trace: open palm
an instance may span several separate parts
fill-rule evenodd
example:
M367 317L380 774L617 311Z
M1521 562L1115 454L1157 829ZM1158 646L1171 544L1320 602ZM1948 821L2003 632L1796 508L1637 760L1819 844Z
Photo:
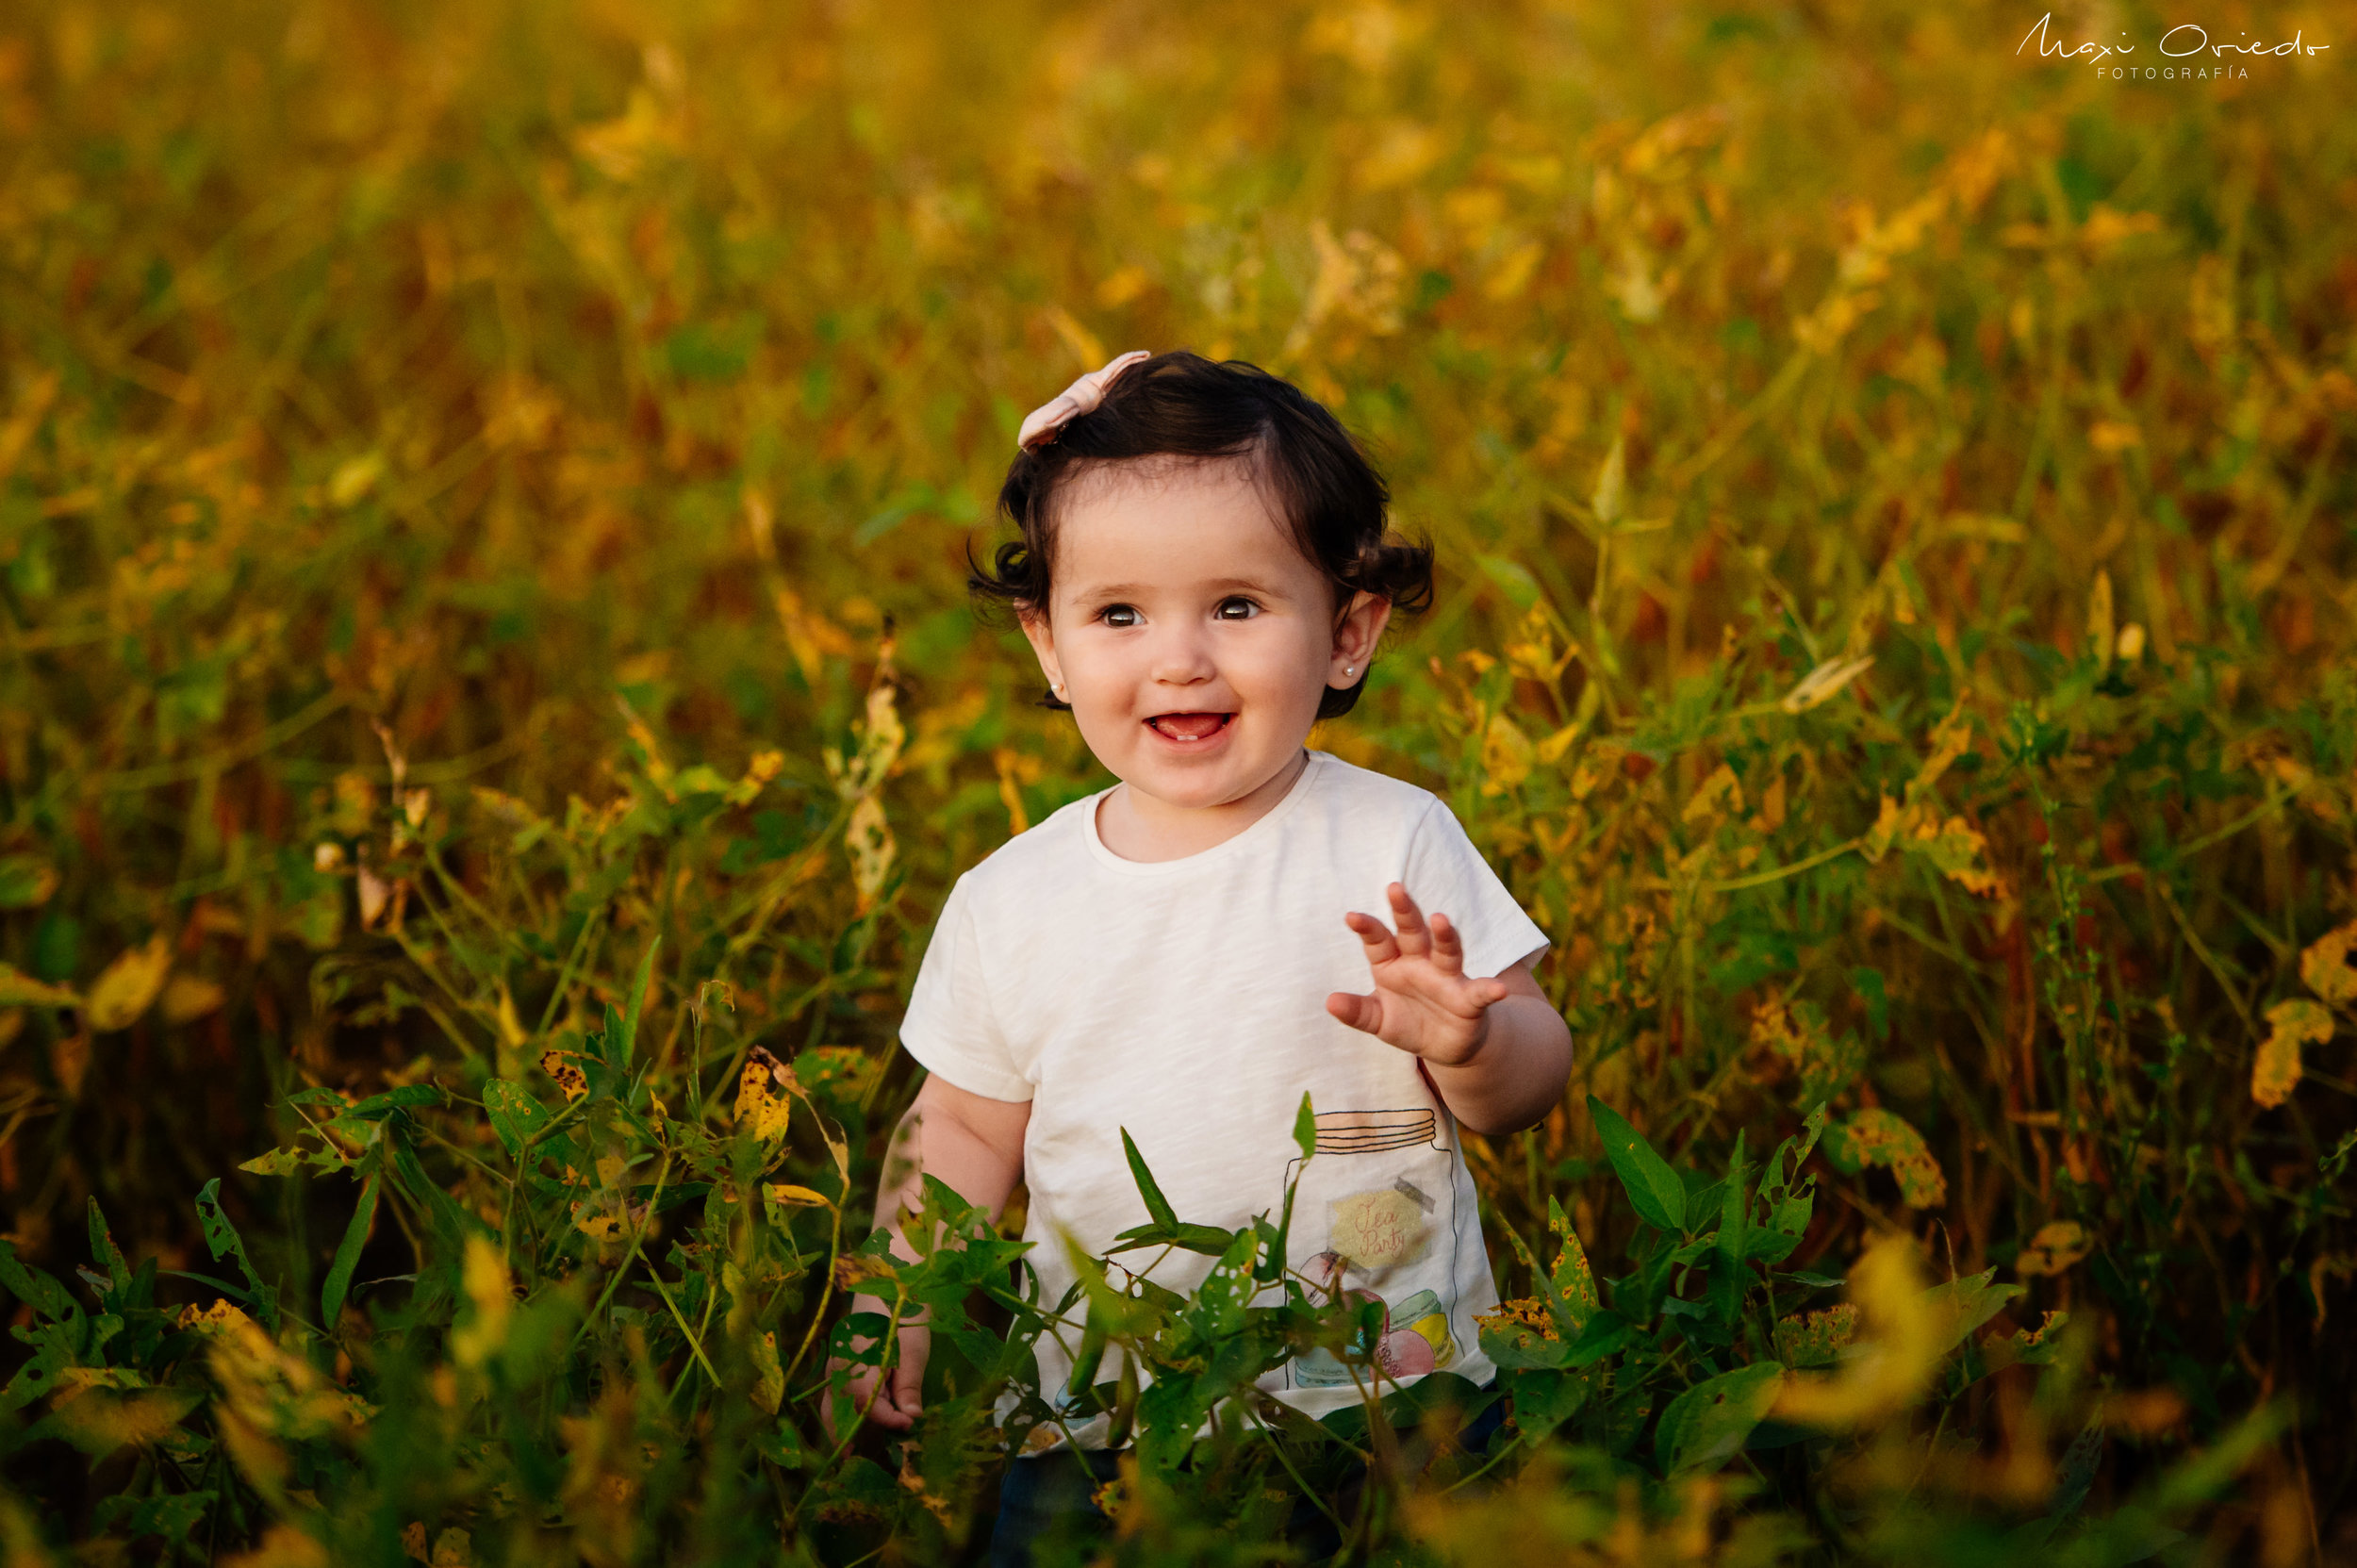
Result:
M1436 1065L1459 1066L1479 1051L1488 1035L1488 1009L1512 992L1502 981L1466 976L1461 937L1446 916L1436 912L1428 921L1404 885L1394 881L1387 889L1395 930L1371 916L1352 911L1343 920L1363 942L1375 987L1371 994L1333 993L1327 999L1327 1011L1341 1021Z

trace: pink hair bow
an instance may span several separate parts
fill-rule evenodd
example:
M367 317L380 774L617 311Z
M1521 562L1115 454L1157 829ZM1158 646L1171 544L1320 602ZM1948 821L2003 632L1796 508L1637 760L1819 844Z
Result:
M1131 365L1153 356L1148 351L1130 351L1120 355L1096 371L1080 376L1065 390L1027 416L1019 428L1018 448L1028 449L1052 439L1069 420L1096 409L1113 382Z

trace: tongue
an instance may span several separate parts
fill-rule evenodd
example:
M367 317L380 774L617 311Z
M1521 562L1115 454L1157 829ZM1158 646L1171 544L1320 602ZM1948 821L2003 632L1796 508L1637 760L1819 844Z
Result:
M1159 716L1154 721L1156 727L1163 733L1174 737L1192 740L1203 739L1217 732L1226 722L1226 715L1214 713L1189 713Z

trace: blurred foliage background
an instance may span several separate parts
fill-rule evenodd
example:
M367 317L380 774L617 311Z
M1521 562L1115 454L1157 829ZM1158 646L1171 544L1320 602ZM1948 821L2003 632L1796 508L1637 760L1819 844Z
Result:
M2324 57L2199 59L2217 79L2113 81L2015 47L2036 18L1984 4L1285 5L297 3L78 3L15 7L0 24L0 1189L16 1253L60 1276L108 1263L84 1215L96 1198L128 1259L216 1272L192 1198L213 1178L263 1277L305 1304L342 1268L303 1364L349 1384L368 1303L450 1322L463 1213L494 1140L495 1081L547 1098L652 955L635 1048L670 1118L719 1130L755 1048L789 1064L826 1119L798 1123L795 1179L858 1195L913 1084L892 1035L935 908L957 871L1102 779L1009 632L976 624L962 590L1022 413L1119 349L1188 347L1293 375L1360 432L1443 565L1440 602L1377 663L1366 703L1312 742L1442 791L1558 945L1542 972L1580 1045L1573 1096L1541 1130L1474 1149L1510 1295L1554 1199L1601 1261L1633 1234L1584 1105L1592 1092L1705 1170L1831 1113L1803 1264L1829 1273L1895 1234L1941 1279L1991 1269L2026 1289L2000 1331L2067 1312L2080 1334L2070 1431L1989 1380L1943 1412L1908 1494L2036 1512L2061 1483L2106 1507L2262 1411L2277 1424L2194 1497L2178 1554L2292 1564L2353 1550L2350 1300L2357 553L2348 448L2357 399L2357 132L2332 17L2218 0L2211 36L2305 37ZM228 1555L321 1505L135 1438L77 1457L34 1428L10 1438L9 1561ZM291 1175L236 1171L305 1126L299 1093L440 1087L406 1106L420 1175L358 1224L337 1140ZM2131 3L2055 14L2053 38L2157 37L2184 18ZM790 1345L830 1310L818 1274L778 1279L756 1313ZM638 1281L652 1325L585 1318L669 1378L691 1358ZM817 1554L774 1455L757 1461L770 1537ZM577 1549L595 1561L701 1560L653 1526ZM1812 1553L1865 1552L1842 1522L1858 1479L1822 1481ZM1425 1513L1416 1539L1445 1556L1508 1524ZM569 1496L585 1541L616 1495L593 1471ZM1703 1561L1725 1543L1708 1529L1624 1549ZM149 1305L205 1304L212 1287L164 1273ZM591 1230L557 1277L616 1265Z

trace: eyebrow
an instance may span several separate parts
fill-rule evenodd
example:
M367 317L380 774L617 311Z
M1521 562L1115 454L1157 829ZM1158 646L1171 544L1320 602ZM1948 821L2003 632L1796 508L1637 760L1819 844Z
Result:
M1103 586L1088 585L1076 589L1075 597L1080 599L1096 599L1136 596L1151 591L1155 585L1132 583L1122 583ZM1283 597L1281 590L1258 580L1243 578L1224 578L1200 585L1203 588L1213 591L1247 591L1269 597Z

